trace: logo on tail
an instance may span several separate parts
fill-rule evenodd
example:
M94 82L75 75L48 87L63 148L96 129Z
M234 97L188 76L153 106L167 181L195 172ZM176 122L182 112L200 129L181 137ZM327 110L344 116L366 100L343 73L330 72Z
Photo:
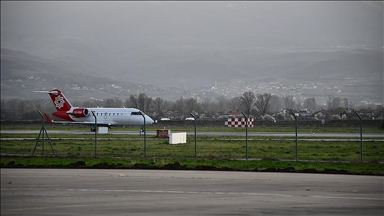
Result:
M61 97L60 95L56 97L54 101L55 107L57 107L59 109L63 107L64 107L65 102L63 97Z
M56 110L61 112L64 111L69 111L72 107L72 106L65 96L62 93L59 89L54 89L48 92L48 93L50 96L54 106L55 106Z

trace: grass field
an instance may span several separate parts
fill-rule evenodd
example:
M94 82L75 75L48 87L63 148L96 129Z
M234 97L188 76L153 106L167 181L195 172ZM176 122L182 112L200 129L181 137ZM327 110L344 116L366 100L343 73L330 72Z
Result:
M147 158L169 158L186 159L195 157L194 136L187 136L187 144L171 145L168 144L168 139L163 139L147 136L145 150L143 137L106 134L98 137L97 144L96 154L100 157L144 158L144 153ZM356 140L342 139L337 141L324 139L304 139L298 141L298 159L301 161L329 161L360 162L360 142ZM246 159L246 143L244 137L240 138L236 137L221 137L199 136L196 143L196 157L202 159ZM296 144L294 139L282 137L277 139L253 137L248 140L248 159L296 160ZM58 157L95 157L95 145L94 136L91 134L70 135L66 134L52 134L51 137L54 150ZM43 150L43 143L41 138L37 144L36 139L27 134L20 135L16 134L1 134L2 139L0 148L2 154L29 156L36 145L35 155L53 156L48 140L44 139L44 153ZM384 162L384 146L381 139L363 142L363 160L366 162Z
M318 133L325 132L360 133L360 126L334 126L326 125L322 126L316 125L302 125L301 126L299 122L298 132ZM252 128L248 128L248 132L294 132L296 128L293 121L292 125L274 125L268 126L260 125L256 125ZM193 121L189 121L177 125L173 125L165 123L154 124L149 126L147 126L147 130L155 131L158 129L167 129L179 131L194 131L194 125ZM9 123L1 122L1 130L38 130L41 128L41 124L17 123ZM245 128L229 128L223 125L219 126L202 126L197 123L197 131L220 132L229 132L234 131L245 132ZM89 131L90 127L83 125L77 125L49 124L47 122L46 126L47 130L80 130ZM384 130L378 128L378 125L371 126L365 125L363 128L363 133L384 133ZM112 129L115 130L135 130L139 131L140 127L135 127L131 126L123 127L119 126Z
M337 140L324 138L318 139L311 137L300 139L298 143L298 161L296 161L296 143L292 137L249 137L248 144L248 160L246 160L246 145L244 136L197 136L196 159L195 154L194 136L187 136L187 144L169 145L167 139L162 139L147 135L146 146L144 150L144 140L136 135L98 134L96 154L97 158L95 158L95 147L94 134L49 134L57 157L53 157L52 151L47 139L44 140L44 152L42 140L38 141L34 157L30 156L36 144L38 134L10 134L2 133L0 149L2 155L1 160L1 167L64 167L117 168L189 169L230 170L257 171L277 171L343 173L384 175L384 144L381 139L363 140L363 163L360 163L360 140L346 138ZM89 127L73 127L61 125L51 130L71 129L76 130L89 130ZM192 131L194 127L177 127L174 131ZM203 128L199 130L214 131L222 131L222 128ZM335 127L331 132L338 132L343 130ZM36 131L40 127L29 128ZM270 127L264 131L273 131ZM231 127L224 130L233 131ZM246 131L243 129L236 129L236 131ZM319 129L318 132L328 132ZM154 127L148 129L154 131Z

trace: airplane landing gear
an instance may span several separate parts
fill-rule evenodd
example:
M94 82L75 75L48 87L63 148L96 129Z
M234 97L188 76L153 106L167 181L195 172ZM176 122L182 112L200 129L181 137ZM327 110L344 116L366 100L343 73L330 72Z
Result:
M146 132L144 131L144 127L143 126L140 130L139 138L140 137L141 138L142 133Z

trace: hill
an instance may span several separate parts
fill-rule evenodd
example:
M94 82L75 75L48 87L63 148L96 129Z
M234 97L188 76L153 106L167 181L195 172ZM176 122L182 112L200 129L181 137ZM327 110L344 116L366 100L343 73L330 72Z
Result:
M46 95L35 93L32 91L47 90L55 88L63 89L66 92L68 97L74 100L85 100L91 97L101 99L116 97L123 99L128 98L130 94L134 94L145 93L154 97L166 94L177 97L183 93L182 90L174 88L160 88L150 84L140 84L113 79L100 76L90 75L83 71L79 70L85 63L81 61L71 61L70 63L63 61L52 61L48 59L35 56L22 51L18 51L2 48L1 51L1 99L18 98L24 99L33 98L46 98Z
M297 94L309 97L313 96L324 97L331 95L347 97L353 97L357 100L367 100L380 101L383 92L382 77L383 65L382 67L383 52L366 49L294 50L255 50L251 51L227 49L218 49L209 52L195 48L174 49L159 47L138 55L132 60L127 61L126 71L120 71L112 70L100 75L91 72L90 68L102 67L71 56L64 58L49 59L36 56L24 52L1 48L1 95L3 99L15 97L26 98L31 97L31 92L37 90L47 90L56 87L67 91L74 90L83 92L75 92L69 96L80 100L95 97L102 99L113 97L128 98L130 94L138 94L143 92L152 97L160 97L170 100L176 100L182 96L203 98L221 95L232 97L238 96L248 89L256 93L267 92L278 94ZM296 87L304 85L318 85L311 91L303 87ZM217 82L219 88L211 89ZM237 80L241 80L240 84L235 84ZM285 91L281 92L284 87Z

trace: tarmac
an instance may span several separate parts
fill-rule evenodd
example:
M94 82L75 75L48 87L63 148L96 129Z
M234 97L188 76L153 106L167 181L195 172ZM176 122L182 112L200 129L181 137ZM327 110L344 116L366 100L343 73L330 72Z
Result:
M249 172L199 171L139 170L117 169L10 169L2 168L1 173L1 215L380 215L384 215L384 176L347 175Z

